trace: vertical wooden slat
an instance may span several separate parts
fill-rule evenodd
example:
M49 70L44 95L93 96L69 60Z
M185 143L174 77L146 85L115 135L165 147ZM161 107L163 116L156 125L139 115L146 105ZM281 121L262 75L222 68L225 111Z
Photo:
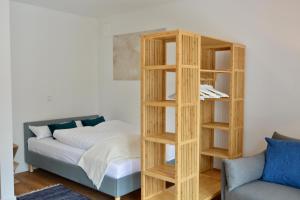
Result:
M182 33L181 35L180 31L176 37L176 104L177 102L176 111L176 140L177 145L175 147L175 157L176 178L176 182L177 184L175 185L176 189L176 200L181 200L181 195L182 191L181 184L181 151L179 146L181 143L181 110L182 92L181 88L182 78L181 76L182 72L182 64L183 60L182 57L182 53L186 51L182 49L182 40L183 42Z
M193 52L196 50L200 49L200 44L195 41L200 40L199 36L191 34L182 33L182 64L180 72L181 82L178 86L181 90L181 107L177 106L180 112L181 119L177 120L180 125L180 133L181 137L177 140L181 139L178 151L180 154L180 158L181 164L179 164L177 175L180 171L181 180L176 180L180 184L176 187L181 189L178 193L180 200L198 200L199 174L199 131L200 115L199 117L200 102L198 101L199 95L200 61L195 61L195 59L200 59L200 55L196 56ZM187 102L188 103L194 106L184 106ZM194 63L199 63L198 66Z
M146 162L145 153L145 146L143 138L145 137L145 115L144 117L145 112L144 110L145 108L143 103L145 99L145 93L144 87L145 77L145 73L144 68L146 64L145 61L146 53L148 53L147 50L144 37L141 37L141 51L140 49L141 55L141 98L141 136L142 134L141 141L141 167L142 171L145 171L145 160ZM141 178L141 189L142 187L141 194L141 198L144 199L145 199L146 196L145 191L145 176L142 175Z

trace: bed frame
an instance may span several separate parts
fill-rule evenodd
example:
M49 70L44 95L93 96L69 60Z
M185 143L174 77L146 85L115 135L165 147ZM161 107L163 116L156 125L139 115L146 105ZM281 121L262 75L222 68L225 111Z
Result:
M104 177L102 184L99 190L96 188L81 167L42 155L28 150L28 139L35 136L28 127L31 126L42 126L47 125L53 123L60 123L67 122L73 120L79 120L97 117L99 115L91 115L93 116L88 116L69 118L51 120L43 121L30 122L24 123L24 140L25 160L29 167L29 171L33 172L33 166L45 170L86 186L109 195L114 197L116 200L120 200L121 196L125 195L136 190L140 188L140 172L139 172L117 179L107 176Z

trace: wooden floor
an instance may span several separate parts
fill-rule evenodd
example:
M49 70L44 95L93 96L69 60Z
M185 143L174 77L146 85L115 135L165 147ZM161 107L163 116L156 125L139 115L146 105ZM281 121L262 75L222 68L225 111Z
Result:
M62 184L66 187L76 192L86 196L90 198L92 200L113 200L114 198L100 192L91 189L53 174L39 169L37 170L36 170L32 173L27 172L16 174L15 178L20 182L15 184L15 194L18 195L30 192L36 190L41 189L45 187L57 184ZM136 191L134 192L122 197L121 200L140 200L140 191ZM217 200L220 198L219 197L215 199Z
M15 177L19 182L20 183L15 184L15 194L18 195L26 193L43 188L48 186L57 184L61 183L62 184L66 187L76 192L86 196L90 198L92 200L114 200L114 198L102 193L96 191L89 188L76 183L42 170L38 169L39 170L36 170L32 173L26 172L17 174ZM121 200L140 200L140 191L136 191L121 198Z

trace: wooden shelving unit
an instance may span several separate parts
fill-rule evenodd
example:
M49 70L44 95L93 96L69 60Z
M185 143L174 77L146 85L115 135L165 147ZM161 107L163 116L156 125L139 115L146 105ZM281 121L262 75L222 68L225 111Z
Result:
M154 142L164 144L169 144L173 145L176 144L176 139L175 134L171 133L164 132L166 133L156 134L151 134L151 136L149 136L145 137L145 140L150 142Z
M142 121L142 200L199 200L199 139L200 117L200 103L198 99L200 91L200 64L201 38L198 34L178 30L174 31L151 34L143 36L141 40L141 63L142 67L141 77ZM166 99L166 72L174 72L176 75L176 100L172 101ZM173 107L176 111L176 132L172 133L166 133L166 107ZM166 60L166 45L170 42L176 43L176 65L167 65ZM165 151L167 144L175 145L176 153L175 164L166 164ZM175 185L167 189L167 182Z
M243 145L243 119L244 89L245 47L242 45L197 34L179 30L144 35L141 39L141 103L142 161L142 200L210 200L220 193L220 172L214 169L214 159L236 158L242 155ZM219 76L229 77L227 83L229 98L199 100L200 84L208 84L215 87ZM176 73L176 100L167 100L166 95L167 73ZM166 108L175 108L175 133L169 133L166 129ZM230 54L230 62L229 66L216 67L217 52L226 51ZM218 121L216 117L217 103L227 104L228 121ZM176 43L176 64L167 64L167 43ZM175 145L175 164L171 165L166 162L166 145ZM222 148L215 146L215 137L220 131L228 147ZM173 186L167 187L169 181Z
M213 99L205 99L205 101L201 101L201 123L200 136L201 146L200 171L203 172L213 169L214 158L229 159L240 157L243 152L243 128L244 122L243 118L244 112L244 79L245 57L245 49L244 45L234 43L208 37L202 37L201 74L200 83L215 86L219 77L227 77L228 81L223 84L223 87L226 87L229 94L229 98ZM216 121L216 113L218 112L216 104L220 102L227 105L222 112L226 114L228 119L225 121L220 122ZM229 60L228 66L217 67L217 65L217 54L226 52ZM228 144L226 148L215 147L215 141L214 141L217 134L227 135L227 137L222 137L223 143Z
M219 122L210 122L206 123L202 123L202 128L215 129L225 130L229 130L229 123Z
M228 158L229 154L228 155L228 150L226 149L219 148L213 147L208 149L204 149L201 151L201 155L209 156L217 158Z

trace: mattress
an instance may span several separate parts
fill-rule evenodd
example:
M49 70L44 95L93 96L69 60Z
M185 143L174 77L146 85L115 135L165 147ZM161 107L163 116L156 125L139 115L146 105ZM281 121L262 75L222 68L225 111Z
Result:
M77 165L81 157L85 152L84 150L67 145L60 142L51 138L37 139L34 137L28 139L28 149L33 152L65 162L70 164ZM105 174L115 179L118 179L126 176L140 171L140 159L129 159L123 160L113 161L109 166Z

